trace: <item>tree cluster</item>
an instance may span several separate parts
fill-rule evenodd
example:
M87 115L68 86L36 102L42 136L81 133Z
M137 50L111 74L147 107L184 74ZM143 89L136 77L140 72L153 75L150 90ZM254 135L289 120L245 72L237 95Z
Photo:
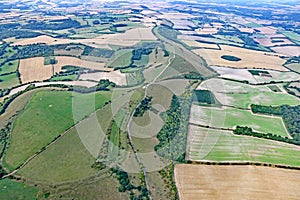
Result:
M148 96L146 97L142 100L140 104L136 109L134 113L135 118L136 117L140 117L143 116L146 111L150 109L151 105L151 103L152 97Z

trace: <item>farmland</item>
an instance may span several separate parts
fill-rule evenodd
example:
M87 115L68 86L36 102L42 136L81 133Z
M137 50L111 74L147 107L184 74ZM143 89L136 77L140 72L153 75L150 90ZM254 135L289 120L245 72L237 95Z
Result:
M134 1L86 1L78 0L61 2L56 0L26 1L0 1L0 199L106 199L110 200L127 199L135 200L222 199L284 199L297 199L299 192L300 122L300 83L299 19L297 15L300 5L297 1L272 3L268 1L242 2L237 1L225 2L209 1L205 2L173 1L142 2Z
M54 91L50 92L39 92L34 95L30 102L30 103L15 123L12 132L12 144L9 148L6 155L6 163L10 166L14 168L18 166L36 152L49 143L56 137L79 120L90 113L102 106L110 99L110 93L106 92L99 92L96 96L92 95L75 95L70 92ZM80 107L80 109L72 110L72 101L75 101ZM87 102L93 103L95 97L95 107L91 107ZM28 122L32 126L27 127ZM74 118L73 117L73 112L76 112ZM48 134L42 134L43 132Z
M293 199L297 199L299 195L299 175L298 171L255 166L222 166L190 165L186 165L176 165L175 170L175 177L180 199L196 199L200 198L209 199L238 199L242 196L246 197L249 199L263 199L267 198L278 199L286 198ZM274 177L271 180L270 177Z
M282 119L278 117L265 116L252 114L250 111L233 108L225 107L217 108L214 107L212 108L204 106L192 105L192 111L190 119L190 123L202 125L208 125L212 127L223 128L232 128L239 125L242 126L247 126L252 128L257 131L264 133L271 133L280 135L284 137L288 136L287 130L286 130L284 125Z
M221 50L202 49L194 50L196 54L202 55L209 65L217 66L221 66L237 68L250 68L265 69L269 69L283 71L287 71L287 69L282 66L285 62L283 59L279 58L278 54L260 52L231 46L220 45ZM242 59L238 62L227 61L221 58L222 55L226 55L228 54Z
M229 131L224 131L204 128L193 125L189 125L188 146L188 154L187 156L188 160L200 161L203 160L226 162L233 162L244 161L268 163L295 166L299 166L299 162L296 158L300 153L299 149L297 146L284 143L251 137L238 136Z

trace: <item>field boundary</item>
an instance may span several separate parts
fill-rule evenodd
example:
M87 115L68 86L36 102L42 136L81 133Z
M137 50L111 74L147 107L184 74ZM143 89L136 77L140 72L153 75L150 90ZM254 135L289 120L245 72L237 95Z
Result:
M194 161L188 160L187 163L188 164L206 165L213 165L230 166L241 166L245 165L250 166L261 166L273 168L277 168L295 170L300 170L300 166L292 166L288 165L274 164L262 162L241 161L235 161L237 162L231 161L212 161L206 160Z

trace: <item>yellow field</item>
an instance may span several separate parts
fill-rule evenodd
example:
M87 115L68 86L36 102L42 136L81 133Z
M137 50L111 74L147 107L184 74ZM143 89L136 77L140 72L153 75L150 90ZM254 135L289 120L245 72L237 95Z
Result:
M237 68L245 68L270 69L282 71L289 71L281 65L285 64L285 60L279 57L279 54L258 51L252 50L236 47L224 45L220 45L221 50L206 49L198 49L193 51L202 57L206 60L209 65L215 66L219 66ZM225 60L220 57L224 55L229 55L237 57L243 59L237 62Z
M79 78L79 80L89 80L98 81L102 79L108 79L113 82L117 84L118 85L126 85L126 74L122 73L119 72L121 71L114 71L110 72L99 72L93 73L81 74Z
M44 65L44 57L38 57L20 60L19 73L20 71L21 81L23 83L27 83L35 81L41 81L49 79L53 74L53 69L54 71L54 74L60 72L62 67L65 66L69 65L81 67L98 70L108 71L112 71L114 69L110 68L105 68L105 63L100 63L81 60L77 58L73 57L62 56L58 56L54 58L58 61L58 63L54 65L54 69L53 68L52 70L52 65Z
M21 78L21 82L24 83L26 83L36 81L42 81L48 79L52 76L52 65L44 66L44 57L34 57L36 58L32 58L24 59L20 60L19 70Z
M180 164L175 166L175 178L180 200L187 200L210 199L228 199L232 200L247 199L299 199L300 193L300 171L267 167L249 166L234 166L202 165L194 165Z
M203 48L218 49L219 49L218 45L216 44L212 44L199 42L191 40L183 40L183 42L189 46Z
M97 70L109 71L113 71L113 69L111 68L105 68L105 63L94 62L82 60L78 58L65 56L56 56L55 58L58 62L55 66L55 72L57 72L61 70L61 67L68 65L76 66L81 67Z

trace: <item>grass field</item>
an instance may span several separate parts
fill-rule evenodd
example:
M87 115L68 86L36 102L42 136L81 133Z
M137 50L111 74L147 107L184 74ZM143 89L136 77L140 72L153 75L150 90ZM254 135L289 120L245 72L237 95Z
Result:
M38 192L38 188L33 188L35 187L28 186L23 183L8 179L4 179L0 180L0 199L15 199L29 200L36 199L37 194Z
M179 193L179 198L182 200L199 199L229 199L233 200L242 199L273 199L277 200L282 199L298 199L300 192L300 184L299 182L300 174L298 170L290 170L267 167L251 166L220 166L194 165L180 164L175 166L175 180Z
M109 67L116 68L120 68L128 66L131 64L132 50L130 49L126 49L122 50L116 51L115 55L113 56L112 60L108 65Z
M214 93L216 97L223 105L227 105L234 106L241 108L250 108L248 107L252 104L267 105L277 106L284 105L289 105L293 106L298 105L300 104L300 100L296 97L292 95L286 93L276 92L252 92L254 93L240 94L232 94Z
M78 121L95 110L101 107L110 100L110 92L98 92L95 94L88 94L84 95L65 91L43 91L35 93L26 109L18 117L14 124L12 132L11 144L5 156L6 163L11 167L14 168L18 166L36 152L49 143L57 136Z
M16 73L12 73L12 74L0 76L0 88L9 88L19 85L20 83L19 79Z
M288 136L287 130L285 129L282 118L269 116L257 115L252 114L250 111L224 107L221 108L192 105L191 112L190 122L195 124L206 125L219 128L231 128L237 126L247 126L252 128L256 131L264 133L271 133L280 135L284 137Z
M224 105L234 106L241 108L248 108L251 104L270 105L276 106L285 104L290 105L299 105L300 103L299 99L296 97L291 95L284 92L275 92L271 90L269 86L254 86L242 83L231 81L219 79L211 79L202 83L197 89L202 89L211 90L214 94L218 100L220 102ZM282 87L279 83L278 86L280 88ZM275 84L270 86L276 86Z
M296 158L300 157L300 150L298 146L280 142L264 139L254 138L256 137L240 136L234 135L232 132L209 129L190 125L189 130L187 150L187 156L188 160L192 160L227 161L243 161L260 162L296 166L300 166L300 160Z
M300 73L300 63L293 63L286 65L288 68L299 73Z
M77 80L78 76L79 75L74 74L73 75L59 76L53 77L49 80L52 81L68 81L73 80L73 81Z
M48 183L56 183L60 182L73 181L79 179L85 178L96 174L96 170L90 167L95 162L95 158L87 151L85 147L82 143L75 128L73 129L42 153L31 161L22 169L18 173L25 177L27 177L36 181L44 181Z
M19 62L18 60L13 60L15 61L7 62L3 65L0 68L0 75L2 75L8 73L16 72L18 68Z

